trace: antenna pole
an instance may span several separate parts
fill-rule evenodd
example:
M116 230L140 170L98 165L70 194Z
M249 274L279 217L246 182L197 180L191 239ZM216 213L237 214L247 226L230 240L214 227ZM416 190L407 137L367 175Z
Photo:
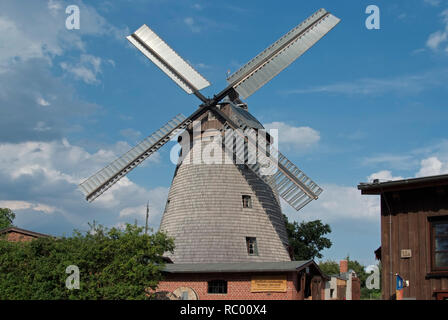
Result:
M145 230L145 234L147 234L148 230L148 226L149 210L149 202L148 200L146 211L146 217Z

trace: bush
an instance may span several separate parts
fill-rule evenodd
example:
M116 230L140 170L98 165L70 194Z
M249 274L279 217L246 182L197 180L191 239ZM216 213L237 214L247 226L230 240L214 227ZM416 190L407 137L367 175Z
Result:
M174 242L163 233L157 233L149 235L142 234L142 228L128 224L124 230L113 228L108 230L100 226L85 234L75 231L73 237L53 238L40 238L29 242L15 243L0 240L0 299L149 299L148 288L154 289L162 278L162 271L164 264L162 258L163 252L174 250ZM80 289L69 290L65 285L67 277L66 268L71 265L76 265L80 272Z

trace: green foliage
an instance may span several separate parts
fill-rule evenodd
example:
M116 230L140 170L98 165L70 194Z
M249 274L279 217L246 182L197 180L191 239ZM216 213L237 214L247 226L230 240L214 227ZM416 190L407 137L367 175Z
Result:
M149 235L142 234L142 228L128 224L124 230L113 228L108 230L101 226L95 227L89 232L83 234L75 230L74 236L67 238L40 238L26 243L13 243L5 241L0 241L0 300L8 299L149 299L147 288L154 289L162 278L161 271L163 267L162 253L174 250L174 241L161 232ZM65 285L67 277L66 268L71 265L76 265L80 272L80 289L68 290Z
M382 298L382 294L380 289L367 289L366 287L362 287L364 288L361 288L361 299L364 300L381 300Z
M316 258L322 258L322 254L320 252L324 249L331 247L332 243L328 238L324 237L324 235L331 233L331 229L328 224L324 224L319 220L311 221L306 223L302 221L300 224L296 222L290 223L285 215L284 215L288 237L290 246L292 247L294 254L294 258L297 260L307 260Z
M331 260L327 260L327 261L319 263L319 267L325 275L332 275L339 274L339 264L336 262Z
M7 208L0 208L0 230L6 228L11 227L14 219L15 219L15 214L11 209Z
M365 272L365 266L362 265L362 264L355 260L351 260L349 256L347 256L346 259L348 262L348 270L352 270L355 271L356 274L359 279L360 279L361 283L361 287L365 287L366 285L366 280L369 275Z

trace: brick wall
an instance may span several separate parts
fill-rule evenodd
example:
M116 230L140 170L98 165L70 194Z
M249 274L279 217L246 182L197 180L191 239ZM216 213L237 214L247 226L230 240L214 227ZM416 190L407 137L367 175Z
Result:
M346 260L341 260L340 263L340 272L341 274L344 273L348 272L348 261Z
M31 236L29 235L25 235L21 233L15 232L9 232L6 236L6 240L12 242L22 242L34 240L36 237Z
M161 292L165 291L172 292L180 287L189 287L193 289L201 300L298 300L302 298L302 292L297 291L297 272L289 272L287 275L287 288L286 292L256 293L251 293L251 274L245 274L230 273L222 274L173 274L167 275L165 280L160 282L156 292ZM227 290L227 294L207 294L207 282L211 280L226 280L228 285ZM259 275L270 275L268 274L256 274Z

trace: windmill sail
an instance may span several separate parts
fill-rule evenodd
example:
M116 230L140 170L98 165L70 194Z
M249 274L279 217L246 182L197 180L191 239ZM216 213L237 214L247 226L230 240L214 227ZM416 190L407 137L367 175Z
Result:
M89 202L94 200L148 157L159 149L190 124L191 120L183 115L179 114L155 132L142 141L136 146L104 168L83 182L79 186Z
M153 31L147 25L143 25L131 35L126 38L164 72L177 84L189 94L194 93L210 85L210 82L207 80L200 74L187 62L181 57L166 43Z
M323 9L321 9L315 13L299 25L294 28L269 47L254 58L227 79L228 83L237 91L242 98L247 98L278 74L308 50L341 21L340 19Z
M258 148L259 161L253 164L247 163L249 149L242 144L237 144L235 148L233 146L238 134L250 144L256 144L257 142L247 138L246 131L252 129L241 119L234 119L238 122L235 122L217 109L212 109L227 121L222 130L231 129L226 131L226 139L224 139L225 149L232 158L236 158L237 163L244 163L256 174L267 183L275 186L278 193L285 201L298 211L310 202L317 199L323 190L312 180L280 152L270 146L269 156L266 155L266 150L262 147L267 145L265 140L257 143L254 147ZM273 175L265 175L262 170L262 166L277 169Z

